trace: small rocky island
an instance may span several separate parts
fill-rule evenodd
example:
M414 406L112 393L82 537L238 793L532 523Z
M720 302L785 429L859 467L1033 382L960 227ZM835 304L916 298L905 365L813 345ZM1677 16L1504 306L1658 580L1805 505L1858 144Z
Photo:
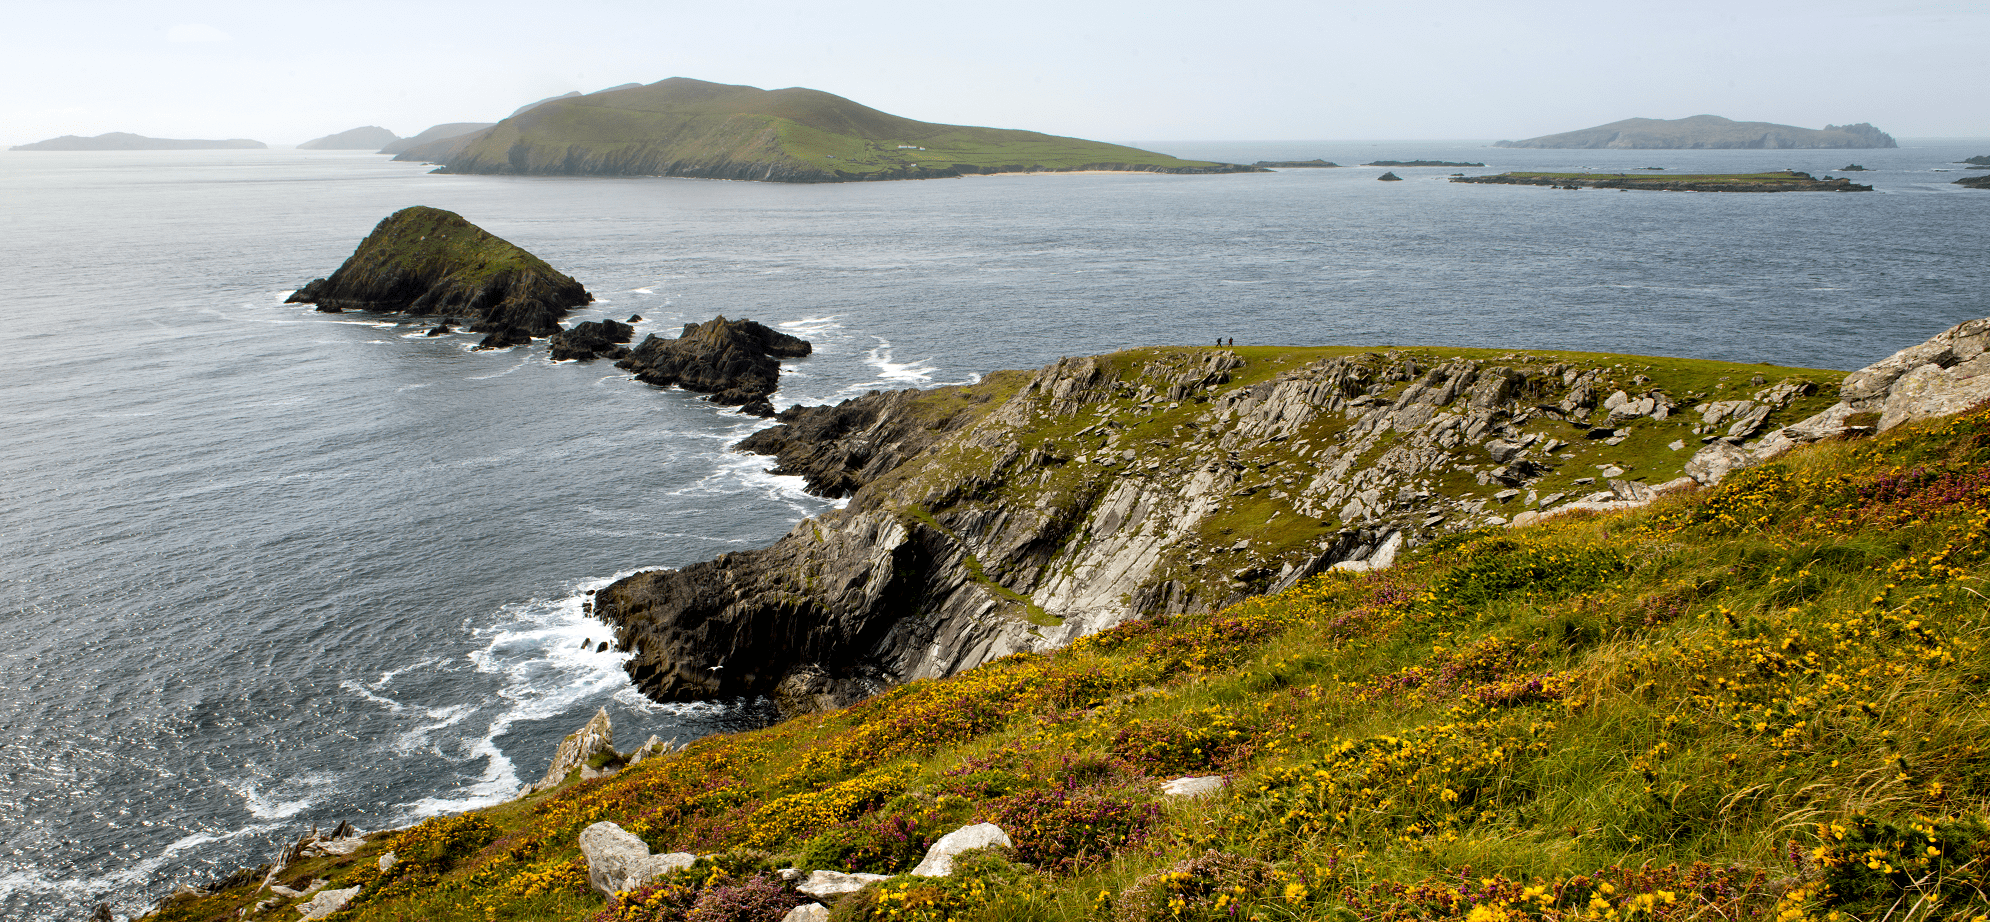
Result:
M1965 186L1966 188L1983 189L1990 189L1990 174L1962 178L1954 181L1954 184Z
M1798 170L1748 174L1676 174L1663 176L1619 174L1513 172L1487 176L1451 177L1452 182L1498 184L1531 185L1570 189L1584 188L1711 192L1778 192L1801 191L1852 192L1872 191L1872 186L1856 184L1847 179L1827 177L1820 179Z
M377 126L364 126L313 139L298 145L299 150L378 150L401 139L388 129Z
M1459 162L1435 160L1377 160L1361 165L1372 167L1483 167L1487 164L1480 162Z
M686 324L678 339L666 339L652 334L615 363L633 372L638 380L658 386L676 386L710 395L707 400L718 405L739 406L744 413L766 417L775 415L769 398L777 388L781 358L799 358L812 354L812 343L749 320L730 321L721 316L702 324Z
M1317 158L1309 161L1259 161L1253 165L1258 168L1271 169L1327 168L1339 168L1343 165Z
M286 303L314 304L320 312L355 310L469 317L469 329L488 334L479 348L503 348L562 331L557 321L572 309L594 301L578 281L553 269L537 256L474 225L452 211L416 205L387 216L332 275L312 281L286 298Z

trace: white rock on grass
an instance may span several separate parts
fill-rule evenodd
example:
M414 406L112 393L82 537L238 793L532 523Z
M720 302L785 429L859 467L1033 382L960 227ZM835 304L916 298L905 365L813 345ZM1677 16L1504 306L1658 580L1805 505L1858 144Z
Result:
M342 907L361 891L359 886L338 890L327 890L319 893L312 900L297 907L302 913L299 921L323 919L331 915Z
M646 844L639 838L611 822L599 822L586 827L579 836L579 846L587 861L590 885L599 893L612 898L616 893L638 889L657 876L692 865L697 856L687 853L651 854Z
M916 876L943 877L952 874L954 858L965 851L992 846L1013 847L1012 839L999 827L990 823L982 823L961 828L947 834L937 841L911 873Z
M829 909L821 903L807 903L793 909L782 918L781 922L826 922L829 918Z
M846 873L816 869L795 889L804 894L819 898L823 898L857 891L872 883L889 879L888 875L860 873Z
M1165 795L1179 797L1195 797L1220 792L1227 783L1223 776L1196 776L1173 779L1162 784L1162 790Z

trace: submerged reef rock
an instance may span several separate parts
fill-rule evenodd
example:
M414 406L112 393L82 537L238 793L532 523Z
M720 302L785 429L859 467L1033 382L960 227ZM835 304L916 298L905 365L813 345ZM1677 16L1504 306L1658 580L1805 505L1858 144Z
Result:
M1440 535L1500 524L1566 503L1644 500L1681 483L1685 463L1713 423L1680 409L1691 401L1742 398L1747 413L1720 413L1717 438L1744 439L1826 407L1840 373L1574 353L1486 355L1447 350L1286 349L1253 353L1182 346L1065 360L1036 372L998 372L972 385L866 395L832 407L793 408L738 447L769 454L821 495L850 497L848 505L803 522L772 546L625 578L596 593L594 613L612 626L637 686L660 701L766 694L790 714L836 706L898 683L956 673L1011 653L1049 648L1135 617L1216 608L1329 569L1380 569L1396 552Z
M329 277L314 280L291 295L285 303L315 304L320 311L364 310L422 315L444 314L468 317L470 330L490 334L483 346L514 345L561 331L557 321L569 311L594 299L575 279L557 272L541 259L446 210L417 205L384 218L346 261Z
M812 353L811 343L749 320L731 321L721 316L702 324L686 324L677 339L666 339L652 334L616 364L632 371L639 380L658 386L676 386L710 395L707 399L719 405L739 406L752 415L771 416L775 414L768 400L778 385L779 359L805 357Z

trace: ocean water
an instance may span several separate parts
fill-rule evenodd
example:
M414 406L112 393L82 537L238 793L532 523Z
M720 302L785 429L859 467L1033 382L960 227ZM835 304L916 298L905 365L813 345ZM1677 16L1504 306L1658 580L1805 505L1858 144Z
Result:
M617 575L765 544L828 504L726 447L762 422L632 381L608 364L549 363L541 345L474 353L475 336L422 337L427 325L281 304L288 291L335 268L380 217L413 203L450 208L574 275L601 299L573 319L642 315L638 336L721 315L757 319L812 339L817 354L788 364L777 404L829 401L875 388L932 385L1124 347L1159 343L1422 344L1626 351L1852 369L1990 309L1990 193L1953 187L1961 157L1990 152L1990 140L1910 141L1895 151L1556 152L1494 150L1479 142L1153 143L1174 154L1228 159L1482 159L1488 169L1832 170L1857 159L1876 194L1692 195L1450 185L1444 169L1397 169L1407 182L1377 183L1378 167L1230 176L1039 175L833 186L441 176L370 154L296 151L0 154L0 421L0 918L83 919L98 901L134 915L173 889L261 861L313 825L380 828L502 800L541 773L559 739L605 705L624 749L651 735L683 739L767 720L765 701L656 705L634 693L580 602Z

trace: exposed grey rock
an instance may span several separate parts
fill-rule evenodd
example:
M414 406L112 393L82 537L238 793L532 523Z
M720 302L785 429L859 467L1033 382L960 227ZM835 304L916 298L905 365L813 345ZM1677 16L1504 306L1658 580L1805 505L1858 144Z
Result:
M597 822L585 828L579 836L579 847L588 864L590 885L598 893L611 898L617 893L641 888L658 875L692 866L697 856L687 853L652 855L644 841L611 822Z
M604 705L587 724L562 740L549 767L540 781L530 786L525 793L534 794L559 786L576 768L583 768L590 759L602 752L614 754L612 723Z
M377 862L377 866L380 871L384 872L390 869L397 861L396 852L388 851L379 856Z
M847 873L824 870L817 870L810 873L806 879L796 887L797 891L813 897L824 898L857 891L873 883L889 879L889 875L861 873Z
M783 917L782 922L828 922L830 916L829 909L820 903L808 903L796 907Z
M1162 790L1165 795L1176 797L1196 797L1220 792L1227 784L1227 780L1222 776L1196 776L1173 779L1163 783Z
M1717 440L1705 446L1688 461L1685 468L1687 474L1703 485L1717 484L1734 470L1753 465L1759 461L1748 451L1725 440Z
M319 893L309 901L297 907L301 911L300 921L324 919L340 909L361 891L361 887L356 886L338 890L326 890Z
M1001 828L991 823L980 823L955 830L943 836L931 846L922 860L910 873L916 876L943 877L952 874L954 859L963 852L992 846L1013 847L1014 843Z

